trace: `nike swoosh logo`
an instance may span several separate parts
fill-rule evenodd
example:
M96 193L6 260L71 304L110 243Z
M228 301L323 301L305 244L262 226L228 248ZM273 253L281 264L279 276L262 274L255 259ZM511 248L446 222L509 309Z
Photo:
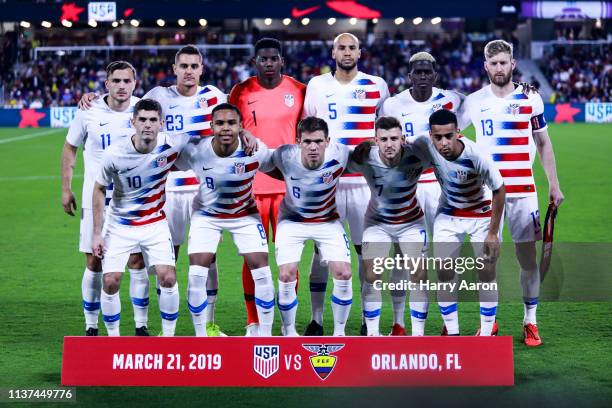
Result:
M480 111L482 112L486 112L484 111L490 110L490 108L485 108L483 109L482 107Z
M248 101L247 104L250 105L258 101Z
M135 167L125 169L124 173L125 171L126 173L131 171L138 167L139 166L135 166Z
M334 95L333 92L332 94L326 95L326 98L328 98Z
M170 104L169 109L173 109L177 107L178 106L180 105L171 105Z
M291 176L290 179L293 180L299 180L302 178L295 178Z
M385 176L375 176L372 178L377 179L382 178Z
M304 9L301 10L296 7L293 7L291 14L293 18L299 18L309 14L319 9L322 6L315 6Z
M107 123L100 123L100 127L106 126L109 122L105 122Z
M402 113L401 116L404 117L409 115L410 114L406 114Z
M207 168L203 167L202 169L205 171L207 171L212 169L214 168Z

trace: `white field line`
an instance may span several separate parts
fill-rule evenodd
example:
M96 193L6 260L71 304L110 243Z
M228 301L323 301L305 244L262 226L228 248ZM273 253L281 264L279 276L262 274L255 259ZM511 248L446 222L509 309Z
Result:
M50 129L52 130L47 130L39 132L36 132L19 136L2 139L0 139L0 144L5 144L7 143L19 141L31 139L40 137L54 133L57 133L61 131L61 129Z
M28 176L0 177L0 182L15 181L26 181L49 180L58 180L62 177L59 175L50 175L46 176ZM83 174L77 174L72 176L74 178L83 178Z

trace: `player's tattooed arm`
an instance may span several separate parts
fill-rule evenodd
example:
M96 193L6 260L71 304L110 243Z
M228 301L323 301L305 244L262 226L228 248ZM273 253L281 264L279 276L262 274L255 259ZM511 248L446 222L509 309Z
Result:
M374 139L369 139L356 146L354 150L349 154L349 160L353 161L360 165L364 163L370 152L371 147L375 145Z
M103 215L105 207L106 186L101 185L97 182L95 182L92 199L93 209L93 230L92 253L95 257L102 258L104 253L104 242L102 237Z
M77 209L76 199L72 191L71 186L74 168L76 161L77 147L65 142L62 153L61 163L62 205L66 214L74 216Z
M484 248L484 254L490 262L495 262L499 255L500 244L499 241L499 229L504 208L505 202L505 186L502 184L500 188L494 191L492 195L492 213L488 233L485 239Z
M251 157L258 149L257 143L257 139L246 129L242 129L240 132L240 137L243 144L245 153Z
M533 132L533 136L541 162L548 180L549 188L549 202L555 205L555 207L559 207L564 200L564 196L560 189L559 182L557 177L556 160L552 145L547 129L537 132Z
M89 92L82 95L82 96L78 103L78 109L85 110L86 110L90 109L93 105L93 101L100 97L93 92Z

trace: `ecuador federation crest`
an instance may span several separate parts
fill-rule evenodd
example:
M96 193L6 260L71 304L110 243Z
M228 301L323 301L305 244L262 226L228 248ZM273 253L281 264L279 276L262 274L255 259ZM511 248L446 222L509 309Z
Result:
M338 359L338 357L331 354L336 352L343 348L345 344L303 344L302 346L311 353L315 353L317 354L309 357L310 364L317 375L321 380L325 380L330 375L334 368Z
M294 106L295 100L294 95L292 94L288 94L284 95L284 100L285 104L287 107L291 107Z
M276 345L255 345L254 348L253 367L254 371L265 379L267 379L279 370L279 366L280 346Z

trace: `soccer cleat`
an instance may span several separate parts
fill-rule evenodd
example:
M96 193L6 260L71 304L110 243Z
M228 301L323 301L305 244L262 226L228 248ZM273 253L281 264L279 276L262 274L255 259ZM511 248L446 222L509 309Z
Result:
M523 330L524 338L524 342L526 346L534 347L542 345L542 341L539 335L538 328L535 324L530 323L523 326Z
M245 336L248 337L258 337L259 335L259 324L257 323L251 323L246 326L246 331Z
M91 327L86 330L85 336L98 336L98 329L96 328Z
M324 335L324 331L323 327L314 320L312 320L305 330L304 332L304 336L322 336Z
M395 323L392 328L392 330L390 334L388 335L393 336L405 336L407 335L404 327L397 323Z
M362 324L360 330L360 335L363 336L367 336L367 326L365 322L362 322Z
M206 326L207 336L210 337L226 337L227 335L221 331L218 325L213 322L207 322Z
M460 336L460 334L459 333L455 334L448 334L447 328L444 324L443 327L441 331L441 336Z
M498 334L498 325L497 321L495 321L492 329L491 336L497 336ZM476 333L475 336L480 336L480 328L479 328Z
M135 336L150 336L148 329L146 326L141 326L143 327L137 327L135 330Z

